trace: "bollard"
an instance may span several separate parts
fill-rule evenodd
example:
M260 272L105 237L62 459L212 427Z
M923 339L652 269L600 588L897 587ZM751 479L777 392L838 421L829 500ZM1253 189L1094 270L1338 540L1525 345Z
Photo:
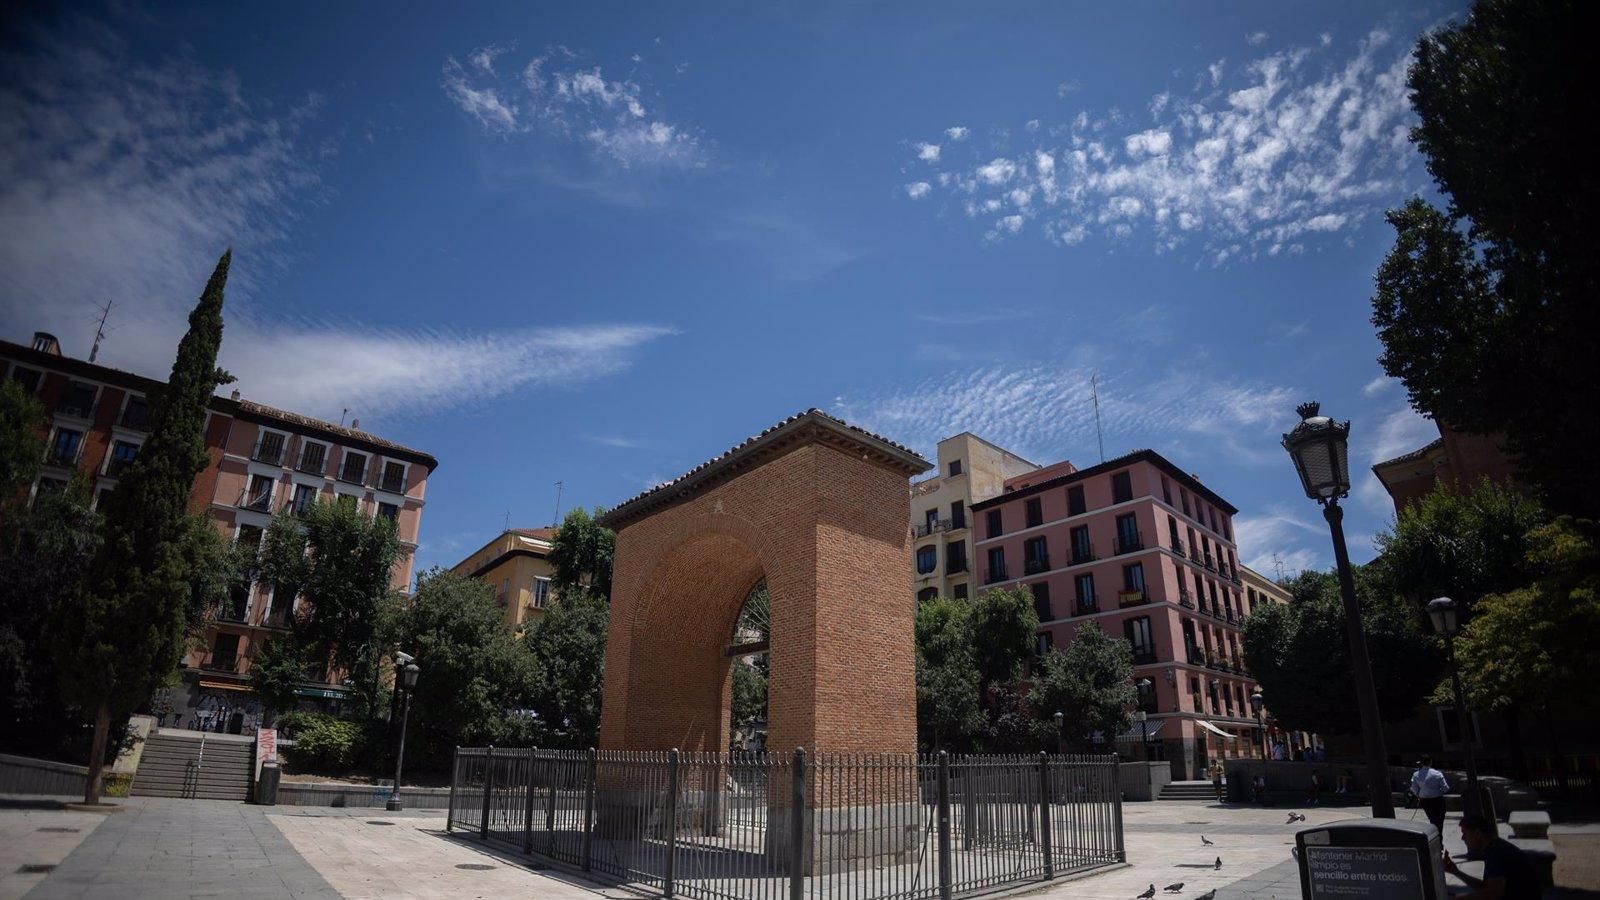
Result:
M941 900L950 900L952 892L951 823L949 793L949 756L947 751L940 751L938 756L937 783L938 874L939 880L939 893Z

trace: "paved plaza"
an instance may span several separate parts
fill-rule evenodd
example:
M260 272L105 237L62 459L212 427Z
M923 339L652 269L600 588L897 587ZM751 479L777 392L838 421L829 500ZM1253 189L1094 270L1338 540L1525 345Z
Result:
M483 846L473 837L445 832L441 811L260 807L224 801L193 801L137 798L124 801L125 810L109 815L65 811L58 803L14 798L0 802L0 898L336 898L461 898L525 896L563 900L636 897L621 888L593 883L565 870ZM1292 898L1300 893L1290 849L1297 826L1286 825L1284 809L1226 808L1211 803L1126 804L1125 831L1130 865L1026 891L1032 897L1130 900L1153 883L1158 889L1183 881L1182 892L1160 895L1190 899L1216 888L1218 898ZM1304 809L1310 826L1352 817L1359 809ZM1458 854L1463 851L1452 822L1446 845Z

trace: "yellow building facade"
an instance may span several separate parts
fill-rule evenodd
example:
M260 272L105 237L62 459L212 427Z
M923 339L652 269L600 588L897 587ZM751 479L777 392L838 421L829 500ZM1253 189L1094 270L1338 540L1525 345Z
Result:
M556 599L551 586L553 568L548 559L556 528L508 529L453 567L451 573L484 581L492 587L496 601L503 611L506 626L513 631L533 627Z

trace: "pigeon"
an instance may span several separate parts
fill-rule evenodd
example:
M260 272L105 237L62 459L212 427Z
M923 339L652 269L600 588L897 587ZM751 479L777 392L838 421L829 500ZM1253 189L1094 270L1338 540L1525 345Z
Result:
M1139 900L1149 900L1149 898L1153 897L1156 892L1155 886L1151 883L1146 891L1143 892L1138 895Z
M1214 844L1214 842L1208 839L1202 834L1200 837L1203 845L1210 846Z
M1179 882L1169 885L1164 888L1164 891L1176 893L1181 891L1184 885L1184 882Z
M1214 866L1214 870L1220 870L1222 863L1219 855L1215 861Z
M1199 896L1194 900L1214 900L1216 893L1216 889L1213 889Z
M1293 824L1297 822L1302 822L1306 820L1306 816L1297 812L1289 812L1286 824Z

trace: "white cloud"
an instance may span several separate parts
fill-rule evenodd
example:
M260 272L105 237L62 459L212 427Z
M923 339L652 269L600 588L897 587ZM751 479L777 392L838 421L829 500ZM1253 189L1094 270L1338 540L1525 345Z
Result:
M642 443L636 439L614 435L586 435L583 440L602 446L620 449L633 449L641 447Z
M1197 256L1215 263L1305 251L1307 242L1348 232L1406 194L1419 172L1416 153L1403 135L1412 118L1404 82L1410 48L1381 31L1373 31L1343 58L1324 47L1299 47L1271 53L1230 71L1221 60L1209 67L1190 96L1163 92L1150 100L1153 127L1127 128L1128 118L1113 110L1096 117L1087 112L1039 133L1058 135L1055 144L1033 149L1056 162L1048 168L1016 165L1010 160L972 161L939 184L981 210L986 199L1023 187L1036 187L1035 207L1045 234L1062 244L1093 232L1116 241L1143 234L1157 253L1197 244ZM1119 214L1129 204L1114 197L1139 200L1141 211L1132 217Z
M1278 579L1280 568L1283 576L1293 576L1305 569L1318 569L1324 566L1320 550L1314 549L1326 544L1326 527L1281 509L1276 509L1264 515L1242 515L1235 518L1233 524L1240 559L1250 568L1270 578Z
M1408 405L1404 405L1385 416L1375 434L1369 437L1358 432L1352 433L1352 456L1358 456L1360 450L1365 448L1365 454L1371 463L1378 463L1417 449L1431 442L1439 437L1438 427L1433 421L1423 416Z
M1262 44L1268 39L1269 35L1266 31L1256 31L1246 35L1245 39L1248 44L1255 46Z
M1399 382L1385 375L1381 375L1371 380L1363 387L1362 392L1365 396L1371 397L1393 386Z
M645 87L632 80L609 80L599 66L569 69L557 67L576 58L570 51L556 51L529 60L514 79L497 72L492 62L507 51L495 47L472 51L465 66L452 57L446 58L442 71L442 85L446 96L490 133L506 135L534 132L586 142L601 157L623 166L698 167L706 164L705 144L694 130L651 113L644 104Z
M83 356L88 347L83 322L93 305L113 297L112 332L99 357L106 365L164 378L191 308L222 249L233 247L220 362L240 379L236 385L250 399L336 420L346 406L374 425L377 418L486 400L525 385L559 387L622 371L640 348L671 331L651 324L590 325L481 335L428 328L382 330L368 323L290 318L255 300L275 274L290 263L296 216L309 204L326 200L315 162L326 154L303 138L303 124L316 113L316 97L288 108L248 92L235 78L184 62L138 63L113 46L42 43L0 56L0 187L0 332L12 338L40 328L62 336L69 354ZM500 51L488 49L468 59L474 71L493 70Z
M920 143L916 145L918 159L929 162L936 162L940 159L941 149L939 145L927 143Z
M969 128L962 126L953 126L946 129L945 133L948 138L953 141L964 141L969 135Z
M927 196L931 190L931 186L928 182L922 181L906 184L904 188L908 196L913 199L920 199Z

